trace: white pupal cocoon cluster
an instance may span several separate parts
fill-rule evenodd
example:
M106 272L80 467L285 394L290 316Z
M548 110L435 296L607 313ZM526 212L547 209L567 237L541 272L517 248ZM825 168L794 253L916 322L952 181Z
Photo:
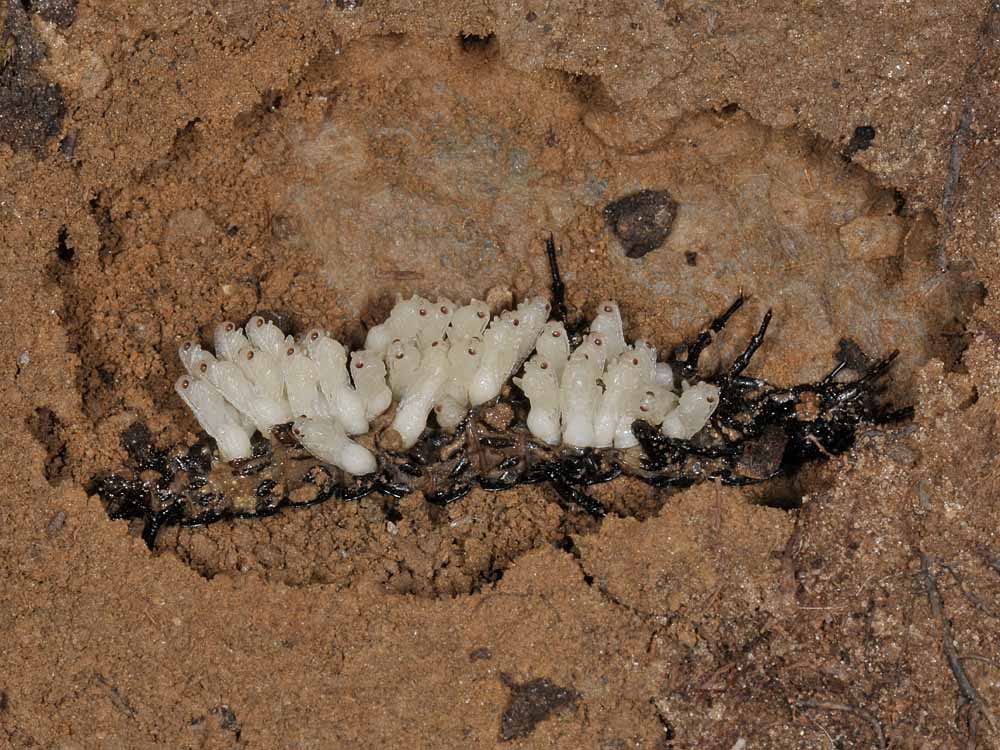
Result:
M645 341L626 342L619 306L612 301L602 301L584 339L574 350L563 322L548 320L551 306L544 297L534 297L494 317L482 300L459 306L444 298L432 301L418 295L398 300L387 319L369 330L363 348L352 352L325 331L313 328L297 341L260 315L251 317L244 330L227 321L214 328L214 355L190 340L180 347L180 357L187 374L178 380L175 388L205 431L214 438L225 461L250 457L253 432L267 436L275 425L293 423L293 433L312 454L352 474L368 474L378 469L375 455L350 437L369 433L374 422L395 404L390 426L400 437L393 447L410 448L419 440L432 415L441 429L452 430L459 426L472 408L498 398L509 381L520 387L531 403L526 426L535 437L551 445L624 449L638 444L630 427L638 418L660 427L667 437L688 440L700 431L718 406L719 388L706 382L676 384L669 364L657 361L657 351Z

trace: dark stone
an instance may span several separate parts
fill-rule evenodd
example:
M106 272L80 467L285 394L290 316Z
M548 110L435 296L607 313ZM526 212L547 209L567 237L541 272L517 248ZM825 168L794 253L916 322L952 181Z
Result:
M470 652L469 657L470 661L475 661L488 660L492 658L492 655L490 649L486 647L479 647Z
M677 213L678 206L667 191L644 190L621 198L608 205L604 210L605 219L611 230L621 243L628 258L639 258L660 247L666 239L670 232Z
M520 684L514 683L506 674L500 677L511 691L510 701L501 718L500 740L507 741L525 737L532 733L538 724L548 718L553 711L575 705L580 696L572 689L561 687L544 678L539 678Z
M686 251L685 254L685 260L688 266L692 266L693 267L697 265L698 253L694 251Z

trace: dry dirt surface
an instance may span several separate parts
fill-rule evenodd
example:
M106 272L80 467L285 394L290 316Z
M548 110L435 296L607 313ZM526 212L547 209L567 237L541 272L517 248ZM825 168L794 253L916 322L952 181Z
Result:
M677 750L692 748L1000 748L1000 307L1000 5L993 2L648 2L380 3L365 1L158 3L0 0L0 385L5 423L0 464L0 748L575 748ZM628 331L665 349L688 337L743 290L752 301L713 349L717 361L733 356L768 307L776 319L751 372L783 384L817 379L841 357L900 350L889 398L915 407L912 421L861 429L854 449L786 481L742 490L709 484L666 493L622 479L594 490L613 512L600 523L564 512L546 487L472 495L442 510L413 495L391 505L376 497L198 528L166 529L149 551L135 523L109 520L94 483L126 460L121 436L140 423L159 445L192 444L198 427L173 393L179 341L266 309L302 328L321 324L354 341L398 291L465 299L504 284L520 296L548 289L543 241L557 235L571 307L586 314L604 296L620 300ZM677 207L671 233L651 253L629 253L605 222L605 207L640 190L668 191Z

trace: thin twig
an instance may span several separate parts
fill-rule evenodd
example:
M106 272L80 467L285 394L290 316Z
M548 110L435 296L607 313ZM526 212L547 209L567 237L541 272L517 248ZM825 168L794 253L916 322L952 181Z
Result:
M940 622L942 633L942 647L950 669L958 685L963 699L969 703L972 709L982 715L995 735L998 735L997 724L989 708L968 676L963 666L952 636L951 624L944 614L943 605L938 586L937 578L930 569L930 561L926 554L918 550L921 563L921 572L924 578L927 595L933 616ZM971 718L969 723L970 731L973 725Z
M864 720L870 724L875 733L879 750L886 750L887 746L881 722L872 714L863 709L847 705L827 702L822 702L810 700L801 700L796 702L796 707L800 709L811 708L828 711L850 713Z

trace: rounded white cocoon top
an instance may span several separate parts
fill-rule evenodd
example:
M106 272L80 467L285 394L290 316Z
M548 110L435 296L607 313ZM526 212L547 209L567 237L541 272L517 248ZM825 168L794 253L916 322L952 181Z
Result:
M675 409L679 401L679 396L666 387L654 383L647 385L642 394L637 418L645 421L655 426L660 426L668 414Z
M212 353L203 350L201 346L192 341L186 341L179 347L179 356L185 369L190 376L204 378L207 376L207 370L209 365L217 360Z
M318 458L332 464L353 475L364 475L372 473L377 469L377 462L373 454L367 449L349 438L341 425L335 419L297 419L293 427L293 433L307 450Z
M544 297L536 297L521 303L514 311L507 311L502 314L502 318L509 321L514 328L515 358L514 364L507 376L511 374L533 351L537 340L547 320L551 307L549 302Z
M662 432L669 437L686 440L693 437L707 424L709 419L716 409L719 401L719 388L706 382L700 382L691 386L686 386L681 396L677 407L666 416L662 425Z

